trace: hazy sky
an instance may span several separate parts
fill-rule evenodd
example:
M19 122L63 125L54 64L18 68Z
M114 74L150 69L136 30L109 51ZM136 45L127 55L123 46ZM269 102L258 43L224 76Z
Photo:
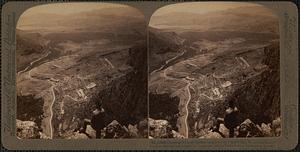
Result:
M96 11L98 10L110 8L124 9L129 10L130 7L126 5L110 3L81 2L77 2L75 3L61 3L47 4L35 6L28 9L23 13L18 21L17 28L22 29L26 29L43 28L48 27L54 28L53 25L60 25L61 22L65 21L64 17L69 17L70 15L75 18L77 18L77 17L82 19L85 16L79 16L78 14L86 12ZM45 26L49 23L49 27ZM77 15L72 15L75 14Z
M78 3L61 3L51 4L41 5L34 7L31 8L26 11L22 15L26 16L30 16L34 14L45 13L64 14L68 14L77 13L94 10L106 8L112 8L125 7L129 7L125 5L124 5L108 3L102 3L84 2L80 2Z
M154 16L159 15L161 15L173 12L182 12L197 13L201 14L202 13L206 13L216 11L220 11L235 8L245 6L260 6L260 5L252 3L238 2L187 2L189 3L184 3L169 5L161 8L157 10L154 14Z

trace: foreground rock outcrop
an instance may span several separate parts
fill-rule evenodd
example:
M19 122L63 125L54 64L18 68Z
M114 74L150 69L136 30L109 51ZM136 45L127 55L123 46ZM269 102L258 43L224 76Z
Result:
M17 119L16 121L17 133L17 137L23 139L33 139L40 138L39 128L35 122L31 121L22 121Z
M150 138L185 138L185 137L176 131L171 129L173 128L172 127L170 123L166 120L157 120L150 118L148 119L149 125L149 132Z
M279 117L273 121L271 122L273 123L264 124L266 123L261 123L260 125L255 123L249 119L244 120L235 130L235 137L240 138L260 137L273 137L280 136L281 130L281 118ZM213 131L209 130L211 131L204 132L202 136L198 137L201 138L228 138L229 136L229 131L222 123L220 126L219 132Z
M105 134L104 138L113 138L111 139L120 138L128 138L129 136L129 130L124 126L123 126L116 121L115 120L111 122L105 129Z
M87 106L87 109L91 105L102 103L105 110L106 110L108 117L107 124L112 121L115 120L122 125L127 126L130 124L135 125L147 117L147 60L145 60L146 48L143 46L137 46L137 47L129 49L129 57L126 63L133 68L124 75L119 76L114 79L103 89L94 94L91 100ZM85 115L88 117L88 114Z
M148 138L148 126L147 121L142 121L137 125L133 125L129 124L127 127L123 125L121 125L118 121L114 120L113 121L109 123L106 127L101 130L101 138L106 139L111 139L130 138ZM87 125L87 128L85 133L80 132L77 130L67 135L67 138L70 139L95 139L96 137L96 131L89 125Z
M256 75L252 76L248 76L248 77L235 91L232 95L228 97L228 100L235 100L241 112L241 120L249 118L256 123L269 123L275 119L280 116L280 63L279 59L280 55L279 47L278 43L264 48L264 56L262 60L261 64L265 65L266 68Z

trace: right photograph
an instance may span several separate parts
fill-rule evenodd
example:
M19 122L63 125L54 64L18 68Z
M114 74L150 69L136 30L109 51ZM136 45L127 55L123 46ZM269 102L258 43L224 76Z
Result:
M242 2L190 2L164 6L157 10L152 16L149 23L149 85L149 138L223 138L278 137L281 133L280 86L280 73L279 20L276 14L271 9L259 4Z

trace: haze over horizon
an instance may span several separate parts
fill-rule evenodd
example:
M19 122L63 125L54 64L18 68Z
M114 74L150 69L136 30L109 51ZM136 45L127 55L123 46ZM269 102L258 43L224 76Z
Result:
M143 15L136 9L126 5L109 3L96 3L88 2L86 3L62 3L41 5L33 7L27 10L22 14L17 23L17 29L26 30L40 30L55 31L56 29L61 30L68 30L76 28L100 28L111 24L115 26L121 25L121 23L128 24L125 22L134 22L143 19Z
M161 8L156 11L152 16L148 26L161 29L166 29L178 31L183 30L199 30L201 31L214 30L218 31L227 30L227 31L236 30L252 32L256 30L261 30L258 32L269 32L278 31L277 27L278 22L278 18L274 12L270 9L262 5L252 3L226 2L192 2L188 3L185 3L169 5Z
M235 8L249 6L247 7L256 6L262 6L254 3L242 2L188 2L186 3L173 4L165 6L156 10L153 16L155 16L167 14L173 12L183 12L181 11L192 13L202 14L206 13L211 12L226 10Z

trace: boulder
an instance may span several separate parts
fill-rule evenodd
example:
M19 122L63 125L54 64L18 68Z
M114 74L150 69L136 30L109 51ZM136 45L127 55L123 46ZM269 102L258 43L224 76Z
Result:
M96 137L96 131L89 125L87 125L86 132L90 137L90 138L95 139Z
M181 139L186 138L184 136L174 130L172 130L173 139L174 138L179 138Z
M104 138L115 138L113 139L120 138L125 138L129 137L129 131L126 127L121 125L118 121L114 120L106 127L105 131L105 135Z
M23 139L39 139L40 137L39 129L36 123L32 121L22 121L17 119L16 121L17 133L17 137Z
M67 137L67 139L89 139L89 138L86 134L77 132L73 132L72 134Z
M271 124L267 124L263 123L261 125L261 127L260 127L264 137L271 137L272 135L272 133Z
M273 120L271 125L272 131L273 134L278 137L279 136L281 135L281 117L276 118L275 120Z
M215 132L213 132L209 131L208 133L201 137L199 138L204 138L213 139L217 138L215 139L223 138L219 133Z
M220 128L219 129L220 133L222 133L223 134L225 138L229 138L229 129L226 128L224 124L220 124Z
M145 119L139 122L137 127L138 129L139 134L144 138L148 138L148 119Z
M202 132L200 136L200 138L228 138L229 136L229 130L223 125L225 124L220 124L219 131L214 130L216 131L208 130L210 131L206 130L202 130Z
M51 138L44 133L43 132L39 132L40 136L40 139L49 139Z
M149 118L149 128L150 136L152 136L154 138L171 138L173 137L172 132L171 126L170 125L168 121L166 120L156 120Z
M250 119L246 119L243 123L240 124L238 131L238 137L262 137L263 135L263 133L260 128L255 125Z
M131 138L135 138L139 136L138 133L137 125L133 125L129 124L128 127L129 135Z

